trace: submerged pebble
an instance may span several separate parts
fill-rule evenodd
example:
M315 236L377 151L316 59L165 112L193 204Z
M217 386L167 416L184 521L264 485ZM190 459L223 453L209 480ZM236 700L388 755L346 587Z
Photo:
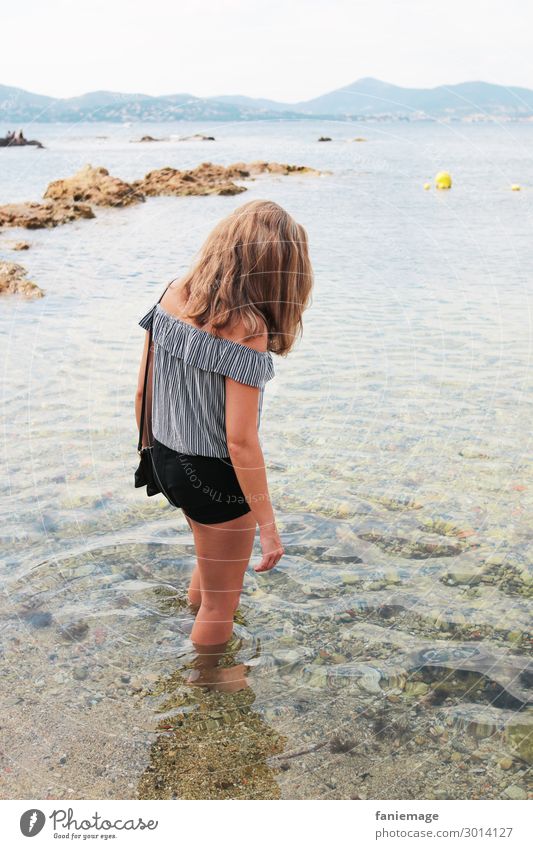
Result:
M513 784L506 787L503 792L509 799L518 800L527 800L527 792L521 785Z
M47 611L39 611L30 614L24 617L25 619L31 627L39 629L48 627L52 624L53 618L51 613Z

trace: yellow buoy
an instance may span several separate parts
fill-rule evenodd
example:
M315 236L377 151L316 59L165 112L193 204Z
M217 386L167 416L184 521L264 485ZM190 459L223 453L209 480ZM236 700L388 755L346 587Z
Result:
M429 182L425 182L423 186L423 187L425 190L429 190L431 188L431 184Z
M452 180L451 176L448 172L442 171L436 175L435 180L435 187L438 189L450 189L452 185Z
M513 191L519 191L521 190L521 186L518 184L512 184L511 189Z

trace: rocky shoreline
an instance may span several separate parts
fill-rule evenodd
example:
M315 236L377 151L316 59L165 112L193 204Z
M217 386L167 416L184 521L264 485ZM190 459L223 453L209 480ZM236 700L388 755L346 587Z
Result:
M43 196L44 201L0 205L0 227L21 227L29 229L52 227L80 218L93 218L95 214L91 206L123 207L143 202L146 197L205 195L211 194L226 195L238 194L247 190L245 186L237 185L234 180L252 180L260 174L289 175L321 175L320 171L309 167L257 161L249 164L241 163L225 166L205 162L191 170L180 170L169 167L153 170L140 179L130 183L109 174L108 169L86 165L71 177L58 180L49 184Z
M0 205L0 234L4 228L17 227L28 229L52 228L78 219L90 219L95 217L94 207L125 207L144 202L147 197L166 196L179 196L236 195L246 191L246 187L234 181L254 180L258 175L267 174L286 176L293 174L319 176L322 172L310 167L271 162L257 161L248 164L241 162L226 166L205 162L190 170L181 170L169 167L153 170L141 178L130 183L111 175L106 168L86 165L71 177L57 180L49 184L41 200ZM25 270L17 265L18 272L13 270L14 263L2 262L0 266L0 294L21 294L25 297L41 297L43 293L39 287L25 279Z

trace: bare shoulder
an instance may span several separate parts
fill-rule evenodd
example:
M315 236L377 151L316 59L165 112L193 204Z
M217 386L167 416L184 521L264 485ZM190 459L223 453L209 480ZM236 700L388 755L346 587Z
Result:
M267 326L263 319L258 317L258 329L252 334L247 330L242 319L236 322L224 331L223 337L247 346L254 350L261 352L267 352L268 338Z
M182 314L186 301L182 281L177 282L173 282L166 290L161 300L161 304L162 308L173 314L177 315L178 317Z

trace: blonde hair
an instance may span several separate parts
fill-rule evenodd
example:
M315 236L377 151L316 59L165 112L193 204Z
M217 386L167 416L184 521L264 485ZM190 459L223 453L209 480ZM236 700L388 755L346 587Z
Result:
M250 336L266 330L268 334L267 349L278 354L288 354L302 330L302 315L310 300L313 281L313 274L308 252L307 232L282 207L272 201L254 200L240 206L216 225L201 248L197 260L181 280L185 297L184 316L195 320L199 326L208 325L216 331L241 321Z

